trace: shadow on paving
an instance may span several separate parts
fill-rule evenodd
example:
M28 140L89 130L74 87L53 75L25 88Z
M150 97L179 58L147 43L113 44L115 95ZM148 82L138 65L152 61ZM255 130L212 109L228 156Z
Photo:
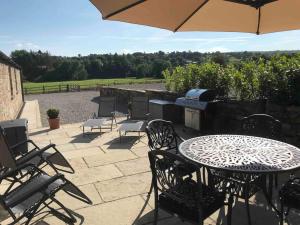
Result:
M265 201L263 201L263 196L259 195L254 199L260 199L260 203L252 204L250 205L250 209L251 219L252 225L276 225L280 223L279 217L277 215ZM235 201L232 211L232 225L248 225L248 221L247 217L245 203L242 201ZM150 201L148 196L145 203L132 225L148 224L150 225L154 219L154 210L151 211L143 215L143 212ZM225 210L225 206L218 211L211 215L206 224L211 224L210 221L213 221L213 224L220 225L227 225L227 216ZM190 225L190 223L181 221L178 217L170 215L167 219L159 219L157 224L166 225L184 225L182 224ZM285 224L290 225L300 225L300 219L299 212L291 210L290 214L288 218L285 222ZM159 217L166 213L166 212L161 209L158 210Z
M34 132L30 132L30 136L33 136L41 134L46 133L53 130L49 129L51 128L46 128L48 129L36 131Z
M83 135L84 134L79 134L71 137L74 139L69 143L89 143L93 141L93 140L98 138L101 137L101 136L104 132L100 134L99 132L95 133L97 132L88 132Z
M130 149L134 146L140 142L142 142L141 138L142 138L142 134L140 138L139 136L126 136L122 135L121 139L118 137L104 144L110 146L106 149L112 149L110 150L118 149L122 149L126 150Z

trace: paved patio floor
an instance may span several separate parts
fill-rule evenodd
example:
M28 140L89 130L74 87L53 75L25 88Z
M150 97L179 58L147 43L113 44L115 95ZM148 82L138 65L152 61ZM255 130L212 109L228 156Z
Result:
M64 174L68 179L80 187L93 201L93 205L87 205L64 194L60 193L58 197L63 203L77 214L78 224L95 225L129 225L134 224L138 225L147 224L151 224L153 219L153 195L147 203L146 201L147 193L150 187L151 177L147 155L148 150L147 143L147 139L145 135L139 139L135 133L123 137L121 143L119 140L119 135L116 128L111 132L109 130L101 135L97 134L83 136L80 126L82 124L72 124L63 126L57 130L51 130L44 128L30 130L30 138L35 141L38 145L43 146L50 143L55 143L59 149L70 162L76 171L76 174ZM254 225L271 225L280 223L275 213L269 208L261 194L258 194L251 199L251 207L252 221ZM246 225L247 223L245 207L242 200L238 200L234 206L232 222L233 225ZM226 209L221 209L205 220L205 225L226 224ZM184 223L178 219L160 210L160 225L180 225L189 223ZM46 217L38 219L37 224L50 224L57 225L64 224L53 216L47 215L42 215ZM287 224L294 225L300 224L300 216L292 212L290 220ZM7 216L0 211L0 217L4 218ZM288 175L283 175L280 180L285 180ZM1 224L7 224L9 219L1 222ZM6 184L1 184L1 189L5 188ZM182 127L177 130L182 133ZM185 137L190 136L183 133Z

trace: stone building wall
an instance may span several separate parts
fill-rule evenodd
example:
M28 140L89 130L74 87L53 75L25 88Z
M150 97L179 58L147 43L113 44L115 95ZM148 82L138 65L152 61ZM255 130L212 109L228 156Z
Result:
M23 103L22 93L21 78L21 74L20 69L14 66L4 62L0 60L0 121L15 119L18 115L22 107Z

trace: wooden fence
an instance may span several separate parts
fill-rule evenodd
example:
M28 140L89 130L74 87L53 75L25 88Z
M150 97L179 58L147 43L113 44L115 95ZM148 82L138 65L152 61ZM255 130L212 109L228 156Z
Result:
M48 85L44 85L37 87L24 87L24 93L25 95L32 94L43 94L50 93L69 92L79 92L82 90L100 90L101 87L105 86L122 85L131 84L135 84L135 82L122 83L114 82L110 84L66 84ZM161 83L164 81L145 81L137 84L141 84Z

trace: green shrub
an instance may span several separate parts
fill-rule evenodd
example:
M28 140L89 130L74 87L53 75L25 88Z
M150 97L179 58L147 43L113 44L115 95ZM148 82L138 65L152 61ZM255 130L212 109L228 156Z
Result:
M295 69L287 72L287 73L289 77L290 97L290 101L295 104L300 105L300 69Z
M59 114L59 110L57 109L52 108L47 110L47 115L49 119L54 119L58 118Z
M223 96L228 94L230 88L231 80L232 80L229 74L226 74L223 67L217 63L211 62L198 65L194 64L190 64L184 67L179 66L171 71L167 70L163 72L166 82L166 88L171 91L175 91L179 93L184 93L190 89L195 88L212 89L216 90L217 94Z
M293 103L300 104L300 54L290 55L277 55L273 56L269 59L261 58L242 61L238 63L230 64L225 67L214 62L208 62L201 64L190 64L186 66L180 66L175 68L171 71L166 69L163 73L166 81L166 87L168 90L177 92L182 94L192 88L215 89L219 97L234 97L241 100L253 101L267 98L276 103Z

